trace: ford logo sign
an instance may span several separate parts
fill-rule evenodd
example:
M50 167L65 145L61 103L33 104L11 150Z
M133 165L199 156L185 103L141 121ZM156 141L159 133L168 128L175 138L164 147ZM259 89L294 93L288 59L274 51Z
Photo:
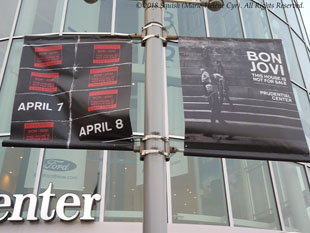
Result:
M66 160L56 159L46 159L43 165L43 169L53 171L69 171L74 169L78 166L74 163Z

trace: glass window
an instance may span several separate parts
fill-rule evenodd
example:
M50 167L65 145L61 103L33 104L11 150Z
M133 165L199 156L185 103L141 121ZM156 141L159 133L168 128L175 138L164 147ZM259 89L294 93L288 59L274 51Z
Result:
M0 70L1 70L3 62L4 57L7 47L8 42L6 41L2 41L4 42L0 42Z
M268 163L265 161L245 160L227 159L227 165L230 191L232 208L235 226L239 226L269 229L280 229L279 221L270 177Z
M16 12L16 8L18 3L18 0L9 0L11 1L4 0L0 0L0 4L1 8L0 9L0 13L2 21L2 23L0 23L0 38L7 37L9 36L11 31L14 18Z
M292 33L294 42L298 57L301 68L306 86L307 87L310 89L310 62L305 44L303 42L295 33Z
M295 85L293 85L293 89L298 109L302 124L309 147L310 147L310 117L309 119L310 113L310 105L308 97L306 92Z
M251 4L252 1L248 0L241 0L242 11L243 19L245 25L245 29L247 38L271 38L270 27L269 29L268 22L266 16L266 12L265 8L261 7L256 3L252 3L256 5L249 7L245 7L250 4Z
M285 13L284 12L284 8L282 7L277 6L280 4L281 6L282 2L281 0L265 0L265 1L268 5L272 5L273 3L273 7L271 7L267 8L276 14L276 15L285 21L286 21Z
M142 28L144 24L144 9L145 8L141 7L142 2L129 1L125 0L117 0L116 7L115 33L116 32L121 33L141 33Z
M140 76L134 76L132 86L131 93L130 112L130 116L132 128L133 132L138 132L143 133L144 131L144 82L140 80L142 79L137 78L135 78ZM142 76L144 74L138 74Z
M179 50L177 44L168 43L166 51L166 60L167 74L168 86L167 90L168 94L168 105L169 127L169 131L170 135L184 136L184 117L183 102L183 98L181 84L180 62L179 57Z
M138 155L132 152L108 151L107 178L105 204L105 221L124 222L141 222L143 217L143 162L141 162Z
M144 132L144 92L145 66L144 68L145 60L145 48L141 46L140 42L133 42L133 55L132 59L133 63L132 68L132 83L130 109L130 116L131 120L132 128L134 132Z
M80 210L80 216L83 216L84 199L81 194L101 194L101 188L102 166L102 160L103 152L94 150L90 151L82 150L70 150L48 149L46 151L43 163L40 184L40 193L44 192L49 185L49 182L53 184L52 193L56 194L56 198L53 198L51 202L51 208L55 208L58 198L65 194L70 193L76 194L81 200L81 208L66 208L65 213L69 218L76 210ZM97 220L99 216L99 202L95 202L92 211L92 217L96 217ZM28 173L29 179L33 178L33 169L29 169Z
M204 224L211 225L228 225L228 219L225 192L222 169L221 159L213 158L188 157L183 155L183 153L177 153L172 156L170 163L171 171L171 191L173 222L178 223ZM175 143L176 148L182 148L184 142Z
M299 24L300 22L300 28L301 26L303 38L306 43L308 47L310 47L309 44L308 36L306 32L305 26L304 26L300 10L298 9L296 9L296 13L298 18Z
M192 8L188 8L189 5L184 4L166 3L165 18L164 16L165 21L165 25L168 33L171 34L177 34L181 36L202 37L206 36L204 16L203 15L203 7ZM172 6L178 6L178 8L172 8Z
M92 4L90 4L83 0L75 1L77 0L69 0L68 5L64 31L69 32L110 32L111 30L112 7L113 1L109 0L100 0Z
M23 40L14 40L11 49L3 80L0 93L0 108L2 111L0 118L0 133L6 133L10 132L10 124L12 113L14 99L19 69L20 60L22 49L23 44Z
M291 232L297 232L297 231L306 233L309 232L310 226L310 194L309 185L306 177L305 170L303 166L295 163L281 162L273 162L273 165L275 174L275 178L277 189L279 195L280 203L285 225L286 231Z
M0 146L0 194L6 194L13 198L13 194L24 194L33 193L34 181L39 154L40 149L20 148L7 148ZM26 176L27 172L30 168L33 168L32 172L33 178L30 183ZM28 202L26 202L26 206L24 206L22 216L25 217L28 209ZM1 138L0 142L2 145L2 141L9 138ZM5 210L1 208L0 217Z
M301 85L304 86L304 84L299 66L294 48L291 38L288 26L280 20L273 15L270 15L270 17L273 33L275 39L281 39L283 45L289 72L290 72L290 78Z
M295 9L296 8L285 7L287 8L284 8L285 10L288 21L288 22L290 25L298 35L302 36L298 21L296 16ZM290 0L282 0L284 4L292 4L292 1Z
M211 37L219 37L238 38L242 38L243 36L241 25L240 17L239 14L239 10L237 7L233 9L231 7L227 7L227 5L230 4L237 4L237 0L224 0L224 1L226 7L224 7L218 11L215 12L207 9L208 23Z
M168 94L168 101L169 123L169 133L173 135L184 136L184 123L183 104L182 97L181 80L179 59L179 55L178 44L168 43L168 46L166 48L166 62L167 74L168 86L167 90ZM178 8L172 8L173 4L171 3L167 3L167 9L165 12L165 24L169 34L176 34L183 36L201 37L205 37L206 35L204 18L203 17L203 8L189 8L184 5L179 3Z
M60 26L62 15L63 8L64 4L64 0L52 0L54 1L46 0L28 0L26 1L22 1L21 11L20 12L16 29L15 34L16 35L36 34L45 33L57 32L60 30Z
M133 41L133 55L132 59L133 64L132 69L132 81L131 100L130 113L132 128L134 132L144 132L144 92L145 66L144 68L145 60L145 48L141 46L141 41ZM144 7L138 7L143 2L135 2L124 0L116 0L116 13L115 32L120 33L140 33L141 29L144 24Z

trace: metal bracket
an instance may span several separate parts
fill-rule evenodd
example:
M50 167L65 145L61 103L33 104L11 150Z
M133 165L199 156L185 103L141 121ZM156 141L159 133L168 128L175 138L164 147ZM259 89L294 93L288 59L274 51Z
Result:
M160 139L166 142L169 141L169 138L160 136L161 135L147 135L140 140L142 141L144 141L142 142L152 139Z
M145 25L142 29L142 41L141 43L144 48L147 40L151 38L160 38L163 42L163 46L166 47L167 45L167 33L166 28L162 25L158 23L154 22L150 22L149 24ZM146 35L146 29L153 26L161 27L163 36L161 36L158 34Z
M143 36L142 42L142 46L145 47L146 41L147 40L151 38L155 38L153 37L161 39L163 42L163 44L167 44L167 42L166 38L162 37L161 36L157 34L157 35L155 34L153 35L148 35L144 37Z
M144 161L144 157L149 154L161 154L166 156L167 158L169 155L170 154L163 151L151 149L149 150L142 150L141 155L143 158ZM169 162L169 159L168 160Z
M164 26L160 24L155 22L152 22L146 25L147 26L142 27L142 31L143 31L152 26L157 26L161 28L166 28Z
M143 161L144 161L145 156L151 154L160 154L165 156L166 161L169 161L170 159L170 145L169 138L160 136L161 135L147 135L141 139L140 144L139 153L140 151L140 160ZM145 142L149 140L160 140L164 141L165 145L165 149L164 150L150 149L146 150L145 147Z
M164 27L162 32L163 34L164 39L165 37L165 41L163 41L163 46L166 47L167 45L168 40L168 36L167 32L166 27Z

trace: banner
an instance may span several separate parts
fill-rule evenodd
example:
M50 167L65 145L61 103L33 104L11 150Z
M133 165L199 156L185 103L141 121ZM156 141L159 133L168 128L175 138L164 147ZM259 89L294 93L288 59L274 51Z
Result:
M253 159L260 159L294 161L309 161L309 150L305 138L296 104L281 42L280 40L248 39L195 38L180 38L179 43L185 122L185 155Z
M15 98L11 127L11 136L9 141L2 142L4 146L41 147L87 149L106 149L131 150L133 146L132 138L132 132L129 115L131 85L132 47L131 40L114 37L91 35L80 36L74 35L65 35L63 36L25 37Z

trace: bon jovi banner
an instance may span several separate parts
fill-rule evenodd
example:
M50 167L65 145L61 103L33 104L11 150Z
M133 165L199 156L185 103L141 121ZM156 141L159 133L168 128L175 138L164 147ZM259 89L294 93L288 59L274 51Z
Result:
M42 147L88 149L108 149L129 150L133 147L131 126L129 116L129 110L131 86L132 46L131 41L113 37L89 36L78 36L64 35L66 36L25 37L15 98L11 127L11 135L10 140L3 143L4 146Z
M185 121L185 155L236 158L259 159L297 161L310 161L308 149L296 104L281 42L280 40L243 39L197 38L181 38L179 42Z

